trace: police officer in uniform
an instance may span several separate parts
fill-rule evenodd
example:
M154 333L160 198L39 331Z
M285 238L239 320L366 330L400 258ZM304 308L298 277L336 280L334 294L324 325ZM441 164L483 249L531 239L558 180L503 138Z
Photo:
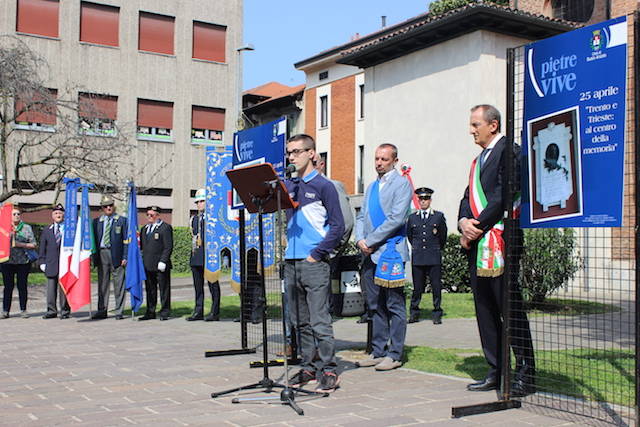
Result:
M434 308L432 314L433 324L442 324L441 293L442 288L441 277L441 268L442 254L447 238L447 228L444 213L431 209L431 198L434 191L430 188L422 187L414 190L419 199L420 210L409 216L407 223L407 234L412 247L412 262L413 292L411 300L409 323L419 322L419 306L423 292L425 291L426 277L429 276L432 290Z
M204 301L205 261L205 221L206 189L198 189L195 195L195 201L198 213L190 218L190 228L192 240L192 250L190 260L190 264L194 283L195 299L195 306L192 315L185 320L190 321L203 320L208 321L219 321L220 297L220 287L218 281L212 282L207 281L212 300L211 312L204 318Z

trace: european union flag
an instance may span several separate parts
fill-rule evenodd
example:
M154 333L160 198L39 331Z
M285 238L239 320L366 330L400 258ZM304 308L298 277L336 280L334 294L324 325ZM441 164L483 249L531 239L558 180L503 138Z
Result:
M137 202L136 189L133 182L129 182L130 191L128 207L128 213L129 219L128 223L127 238L128 245L125 287L130 294L132 311L135 313L140 308L143 299L142 292L142 281L146 280L146 276L143 263L139 244L138 231Z

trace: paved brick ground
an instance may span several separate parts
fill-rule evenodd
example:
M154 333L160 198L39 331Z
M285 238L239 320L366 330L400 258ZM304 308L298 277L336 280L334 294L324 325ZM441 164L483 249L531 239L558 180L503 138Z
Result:
M89 321L87 312L76 313L70 320L41 319L43 304L41 289L32 289L30 307L33 317L26 319L16 317L0 320L0 425L14 426L87 425L105 426L138 424L159 426L190 425L280 426L299 425L327 426L332 425L369 427L399 425L481 425L504 426L539 425L544 426L567 425L570 421L553 418L525 409L454 419L450 419L451 407L495 400L495 394L465 392L465 380L416 372L404 369L381 373L368 369L356 369L352 362L341 357L342 387L328 398L297 398L306 415L302 418L286 406L253 403L231 404L231 397L211 399L209 393L254 382L262 378L262 370L247 368L256 355L203 358L204 350L238 348L239 325L230 321L214 322L187 322L179 318L142 322L109 318L101 321ZM410 325L409 340L417 344L424 337L453 336L457 333L474 335L474 322L446 321L440 330L426 322ZM364 325L354 325L353 319L335 322L336 333L344 346L363 341ZM192 298L191 289L175 286L175 298ZM270 370L272 379L280 379L284 368L278 367ZM476 348L480 345L473 341L468 346ZM253 393L242 396L266 396ZM430 328L428 335L419 331Z

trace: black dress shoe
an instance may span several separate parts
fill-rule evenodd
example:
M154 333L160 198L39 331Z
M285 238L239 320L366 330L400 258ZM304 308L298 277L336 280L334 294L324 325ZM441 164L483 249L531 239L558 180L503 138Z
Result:
M96 313L91 316L91 320L99 320L108 318L106 313Z
M499 384L497 378L487 377L481 381L473 383L467 385L467 391L487 391L494 390L498 389Z
M68 319L70 318L70 314L66 313L67 314L62 314L60 317L61 321L63 319Z
M204 320L204 318L202 314L196 315L198 314L192 314L191 316L186 318L187 321L193 321Z
M41 317L44 319L49 319L57 317L57 314L55 313L48 313L44 315Z
M408 323L415 323L419 322L419 320L418 316L410 316L409 321L408 319Z
M165 321L169 319L169 316L162 316L162 315L158 318L162 321Z
M141 317L137 319L140 321L143 321L153 319L157 318L155 314L146 314Z
M433 324L437 325L442 324L442 321L440 317L438 317L433 319Z
M535 393L536 389L534 384L520 380L518 380L513 382L511 389L511 397L524 397Z
M116 320L123 320L124 318L125 317L121 314L117 314L115 317Z
M232 321L236 323L237 323L241 322L241 318L239 316L238 318L236 318Z
M213 321L218 321L220 320L219 315L214 315L213 313L209 313L204 319L204 321L208 322Z
M367 323L369 320L368 316L364 315L357 320L358 325L359 324Z

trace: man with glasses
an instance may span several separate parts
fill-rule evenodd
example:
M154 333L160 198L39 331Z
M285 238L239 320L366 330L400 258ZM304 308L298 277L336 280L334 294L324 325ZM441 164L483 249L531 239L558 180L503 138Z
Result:
M211 312L204 318L204 296L205 266L205 221L206 191L204 188L196 191L195 200L198 212L190 220L190 228L192 240L192 248L190 260L190 264L192 273L195 295L195 305L193 313L185 320L190 321L202 320L209 321L219 321L220 297L220 287L218 281L212 282L207 281L212 300Z
M94 264L98 270L98 311L92 315L90 319L106 319L107 315L111 281L113 277L113 283L116 313L115 318L119 320L123 319L123 312L125 295L124 280L127 258L127 246L124 242L127 229L127 219L117 214L113 198L105 194L101 199L100 205L102 210L102 215L93 220L93 229L97 250L93 257Z
M297 209L287 209L287 245L285 256L284 276L292 322L297 327L300 340L298 344L302 359L300 371L290 379L292 386L297 387L319 380L318 389L327 392L335 390L339 384L335 351L335 342L328 302L328 295L330 288L330 278L329 255L338 246L344 231L344 221L337 192L335 186L314 168L315 142L309 135L299 134L288 139L286 147L288 159L296 168L297 177L285 182L290 195L298 204ZM315 353L319 357L314 360Z
M414 190L419 200L420 209L413 214L409 216L407 223L407 236L412 248L412 264L413 290L411 301L409 323L419 322L419 305L426 286L426 279L428 275L431 284L433 303L432 320L435 325L440 324L443 312L441 308L441 292L442 288L441 275L442 254L447 240L447 228L444 213L431 209L431 201L434 191L426 186Z
M147 210L147 215L148 224L142 227L140 234L140 243L146 276L145 286L147 305L147 311L139 320L156 319L156 311L158 288L160 291L161 308L159 314L160 321L168 320L171 312L170 291L170 277L171 263L170 259L173 248L173 232L171 226L160 219L160 207L151 205Z

